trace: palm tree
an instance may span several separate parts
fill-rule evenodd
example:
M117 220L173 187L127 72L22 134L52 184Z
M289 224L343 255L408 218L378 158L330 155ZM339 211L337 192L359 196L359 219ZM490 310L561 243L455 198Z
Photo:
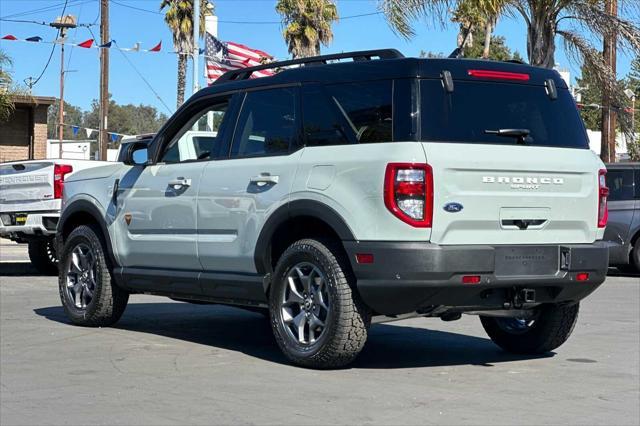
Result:
M174 47L178 53L177 86L177 108L183 104L184 100L186 81L186 74L187 60L194 50L193 29L193 0L162 0L160 6L161 11L167 8L165 16L165 22L172 31ZM200 34L204 34L204 19L207 13L213 10L213 4L206 0L200 0Z
M411 21L424 16L433 18L442 24L450 6L457 5L465 1L477 2L477 6L496 16L502 12L521 15L526 25L527 31L527 52L530 65L551 68L555 66L556 41L561 38L565 50L573 60L592 69L596 80L605 92L611 93L611 104L622 108L627 102L622 87L617 81L612 69L605 62L601 52L593 42L613 33L617 34L617 48L624 52L638 56L640 52L640 29L637 24L640 19L640 8L637 2L629 2L624 11L629 19L605 13L602 0L380 0L379 6L386 16L392 28L403 37L408 38L414 35ZM631 128L630 115L621 109L619 113L622 129L627 133Z
M283 35L288 45L288 51L295 58L320 55L320 44L327 46L331 43L333 36L331 24L339 19L336 4L331 0L278 0L276 10L282 17L284 28Z
M0 50L0 122L5 121L10 117L14 109L14 104L12 100L12 93L11 89L12 85L12 78L10 74L6 69L11 66L12 62L10 57Z

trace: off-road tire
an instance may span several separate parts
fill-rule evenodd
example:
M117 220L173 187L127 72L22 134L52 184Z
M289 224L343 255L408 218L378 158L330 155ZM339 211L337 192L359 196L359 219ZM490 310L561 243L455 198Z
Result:
M561 346L570 336L577 321L579 309L579 302L571 305L547 305L542 307L537 318L528 331L520 334L513 334L505 330L498 324L499 318L480 316L481 323L491 340L503 349L509 352L519 354L540 354L549 352Z
M65 312L73 324L90 327L103 327L112 325L118 321L124 312L129 298L128 292L118 286L113 279L110 267L105 254L105 244L101 236L101 232L97 226L89 225L81 225L74 229L66 239L60 260L59 287L59 294ZM93 250L97 267L96 286L92 299L85 309L78 309L66 294L66 267L68 258L75 247L78 243L85 243Z
M51 238L42 239L35 239L28 242L28 252L31 263L39 273L46 275L58 275L58 259L55 244L55 240Z
M292 244L278 260L269 294L271 324L277 343L289 360L298 365L311 368L322 369L343 367L353 361L361 351L366 341L371 320L371 312L361 300L355 288L355 281L346 258L340 246L335 241L320 239L303 239ZM290 269L299 262L309 262L321 269L325 275L328 286L329 300L332 311L331 319L321 337L316 342L306 346L293 341L283 327L280 300L282 288L285 284L285 278Z

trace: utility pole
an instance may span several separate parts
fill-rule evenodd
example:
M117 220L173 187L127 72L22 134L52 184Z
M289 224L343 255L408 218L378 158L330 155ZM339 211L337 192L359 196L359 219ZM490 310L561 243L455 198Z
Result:
M616 162L616 122L617 115L616 111L612 109L612 94L609 87L603 87L602 110L601 147L601 159L605 162ZM616 76L617 48L617 36L613 27L611 32L604 35L603 53L605 65L611 69L614 77ZM605 12L613 16L617 16L617 0L605 0Z
M195 94L199 89L199 40L200 36L199 32L200 14L200 0L193 0L193 44L194 48L193 53L193 75L192 94Z
M100 104L99 113L100 117L98 143L98 152L99 160L107 160L108 129L109 85L109 49L102 48L100 51ZM101 22L100 26L101 38L101 44L105 44L109 42L109 0L100 0L100 10Z
M61 158L62 153L64 130L64 52L64 48L66 33L69 28L76 28L76 19L73 15L60 16L53 22L49 24L50 26L58 29L59 33L59 38L61 46L60 71L60 92L58 112L58 129L59 141L58 158Z

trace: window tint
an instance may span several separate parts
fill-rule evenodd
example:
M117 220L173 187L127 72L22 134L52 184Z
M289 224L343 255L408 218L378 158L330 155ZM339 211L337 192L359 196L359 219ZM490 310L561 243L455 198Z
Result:
M634 197L634 178L632 170L609 170L606 175L606 181L610 192L608 199L611 201L617 201L632 200Z
M327 93L330 101L334 103L338 114L347 123L348 131L353 133L354 140L360 143L389 142L393 141L392 132L392 80L374 81L355 83L351 83L326 86Z
M640 199L640 169L635 169L635 192L636 198Z
M216 146L219 142L218 133L229 103L227 99L198 113L181 129L167 146L159 162L173 163L191 160L206 159L210 158L212 153L215 153Z
M288 152L290 144L297 138L296 115L296 88L279 88L247 93L242 108L235 131L231 153L231 157L240 157L284 154Z
M531 132L525 143L529 145L580 148L588 149L587 136L571 95L566 89L558 89L558 98L552 101L547 94L544 87L522 84L483 82L455 81L454 93L446 93L440 80L422 80L421 85L421 101L422 139L426 141L440 141L472 143L513 144L517 143L517 137L503 137L492 134L486 134L485 130L512 129L527 129Z
M303 129L307 146L319 146L340 145L350 143L345 132L346 122L340 119L337 107L321 89L316 87L305 87L303 90L302 102L303 108Z

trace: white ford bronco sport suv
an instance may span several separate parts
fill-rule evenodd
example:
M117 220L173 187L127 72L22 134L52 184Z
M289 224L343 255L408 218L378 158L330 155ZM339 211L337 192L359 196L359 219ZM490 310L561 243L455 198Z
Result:
M293 363L314 368L332 368L350 363L363 348L371 321L414 315L454 320L464 313L478 315L490 338L507 351L529 354L551 351L566 341L576 322L580 302L605 280L609 247L601 241L608 214L603 162L588 148L586 133L571 95L557 72L513 63L452 59L407 59L395 50L377 50L308 58L231 71L213 85L198 92L173 115L148 146L132 144L123 163L79 172L65 182L64 209L57 229L61 250L59 289L63 307L74 324L105 327L120 319L131 293L157 294L184 301L237 305L253 309L268 308L273 331L280 348ZM281 69L275 76L253 79L252 72L269 67Z

